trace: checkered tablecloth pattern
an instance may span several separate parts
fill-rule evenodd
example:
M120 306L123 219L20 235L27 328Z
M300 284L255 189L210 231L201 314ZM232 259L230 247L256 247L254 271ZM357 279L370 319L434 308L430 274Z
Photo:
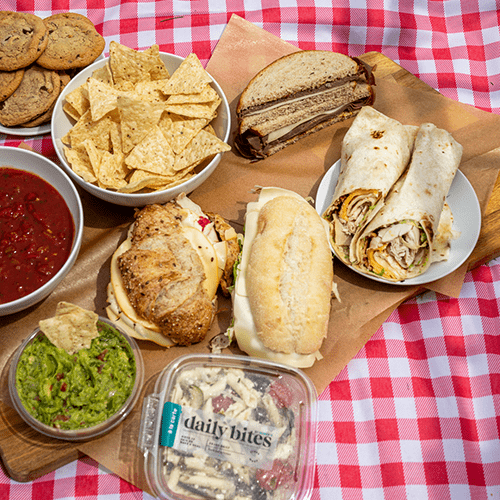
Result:
M312 500L452 499L500 500L500 258L468 273L459 298L454 299L428 292L404 303L390 317L320 396L316 476ZM87 15L110 44L111 39L140 50L158 42L160 50L184 56L193 51L206 64L232 12L302 49L328 49L355 56L372 50L381 52L448 97L494 113L500 113L500 13L496 0L396 1L381 0L270 0L262 1L182 0L169 1L70 0L59 2L24 0L2 0L1 9L33 12L43 17L67 9ZM15 483L0 468L0 500L131 500L152 498L85 457L28 484ZM56 159L50 136L24 138L0 135L0 145L16 146L23 141L49 158Z

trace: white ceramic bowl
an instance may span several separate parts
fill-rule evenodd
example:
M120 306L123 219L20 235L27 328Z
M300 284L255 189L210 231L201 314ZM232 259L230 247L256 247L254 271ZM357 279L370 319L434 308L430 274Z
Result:
M215 155L211 161L203 163L196 168L196 175L182 184L160 191L149 193L121 193L111 190L103 189L85 181L73 171L67 162L63 150L62 139L75 123L63 110L66 95L79 86L97 69L105 65L109 57L95 62L80 72L65 88L57 100L52 118L51 126L52 140L59 159L65 170L72 179L85 190L99 198L117 205L139 207L155 203L164 203L174 198L181 193L188 194L201 185L213 172L221 160L222 152ZM218 137L227 143L231 129L229 104L220 86L212 77L212 85L222 100L221 104L218 109L218 115L211 123ZM161 57L171 75L180 65L185 58L167 53L159 53Z
M54 187L64 199L71 213L74 223L74 236L72 248L68 259L59 271L45 284L33 292L16 300L0 305L0 317L21 311L39 302L50 294L69 272L76 260L81 246L84 220L83 209L79 195L73 183L60 167L40 154L19 148L9 147L0 147L0 166L10 167L36 174Z

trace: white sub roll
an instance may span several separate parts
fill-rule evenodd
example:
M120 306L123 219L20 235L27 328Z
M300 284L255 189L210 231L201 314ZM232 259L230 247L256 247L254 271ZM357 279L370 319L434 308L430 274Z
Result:
M258 201L248 204L245 222L245 238L233 294L234 333L239 347L248 354L297 367L308 367L321 357L319 350L327 333L333 285L333 263L328 241L328 225L305 199L293 192L279 188L262 188Z

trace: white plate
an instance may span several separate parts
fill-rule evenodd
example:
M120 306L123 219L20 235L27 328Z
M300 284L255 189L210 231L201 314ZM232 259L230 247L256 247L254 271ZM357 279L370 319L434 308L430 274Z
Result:
M420 285L437 280L451 273L461 266L470 255L476 244L479 236L481 225L481 211L477 196L471 184L462 172L458 169L452 184L446 200L452 211L454 219L453 229L461 233L458 239L452 241L449 260L433 263L426 272L417 277L400 282L391 282L377 276L363 273L353 268L355 272L373 280L385 283L399 285ZM340 159L326 172L320 183L316 196L315 207L318 213L322 215L332 200L340 169Z
M50 133L51 127L50 121L38 127L5 127L0 124L0 133L8 135L14 135L27 137L32 136L36 136Z

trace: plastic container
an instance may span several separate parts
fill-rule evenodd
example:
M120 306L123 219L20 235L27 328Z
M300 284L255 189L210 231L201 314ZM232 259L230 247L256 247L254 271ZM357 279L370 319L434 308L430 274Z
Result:
M16 383L16 373L19 360L24 350L42 332L37 327L33 332L20 346L14 354L9 371L9 390L11 399L14 407L26 423L39 432L47 436L63 440L72 441L82 441L94 438L105 434L113 429L127 417L133 409L139 398L143 386L144 374L144 365L142 355L138 346L134 339L129 336L113 323L106 318L99 316L99 321L106 323L111 326L121 334L129 345L135 358L135 380L131 394L129 396L117 412L112 415L102 422L95 425L75 430L65 430L42 423L29 413L23 404L17 390Z
M223 500L235 498L239 500L302 500L311 498L314 477L317 393L310 379L301 370L246 356L193 354L184 356L169 364L158 377L153 393L144 398L138 446L144 455L145 474L151 489L160 499L175 500L201 498Z

